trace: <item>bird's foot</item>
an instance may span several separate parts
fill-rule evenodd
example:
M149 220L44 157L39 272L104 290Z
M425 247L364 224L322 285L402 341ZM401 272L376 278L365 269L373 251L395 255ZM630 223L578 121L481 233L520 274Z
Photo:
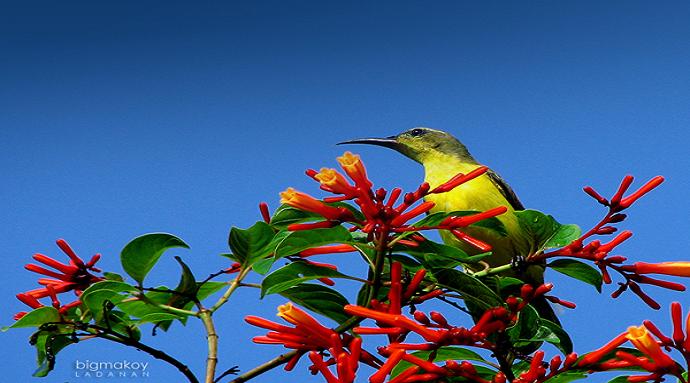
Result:
M511 265L512 269L516 271L519 274L523 273L527 270L528 263L525 257L520 255L518 255L513 257L511 261Z

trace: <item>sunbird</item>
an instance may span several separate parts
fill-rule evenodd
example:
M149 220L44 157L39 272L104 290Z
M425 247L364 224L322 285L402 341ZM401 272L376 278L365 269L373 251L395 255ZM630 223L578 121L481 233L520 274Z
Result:
M532 245L530 237L524 233L519 224L515 211L525 209L510 186L494 170L488 170L486 173L448 192L428 195L425 199L436 203L430 212L475 211L482 211L504 205L508 211L497 217L505 227L506 236L490 229L474 226L467 227L464 231L468 234L491 245L493 254L482 259L492 267L507 264L528 256ZM426 181L432 189L444 183L459 173L466 174L482 166L470 153L464 144L447 132L423 127L417 127L389 137L357 139L343 142L340 144L369 144L390 148L421 164L424 168ZM544 265L531 265L524 270L513 270L505 274L515 277L534 285L543 283ZM476 248L458 240L449 232L441 230L441 236L445 243L458 247L471 255L481 253ZM558 322L554 312L546 300L532 303L544 318Z

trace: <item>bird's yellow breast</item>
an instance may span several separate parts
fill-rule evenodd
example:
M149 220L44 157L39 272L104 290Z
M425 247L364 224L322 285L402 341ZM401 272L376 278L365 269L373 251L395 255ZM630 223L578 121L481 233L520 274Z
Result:
M508 236L503 237L495 232L480 228L468 228L464 230L469 234L492 245L494 249L491 264L497 265L508 261L518 253L525 251L528 245L520 233L520 228L512 206L490 178L485 174L465 183L446 193L428 195L426 199L435 203L434 207L431 212L471 210L482 211L501 206L506 206L509 211L497 217L505 227ZM446 155L433 158L427 158L423 163L425 170L425 181L429 183L432 189L444 183L454 176L459 173L466 174L482 165L463 162L455 157ZM460 244L447 232L441 232L444 241L451 242L467 250L471 250L466 245Z

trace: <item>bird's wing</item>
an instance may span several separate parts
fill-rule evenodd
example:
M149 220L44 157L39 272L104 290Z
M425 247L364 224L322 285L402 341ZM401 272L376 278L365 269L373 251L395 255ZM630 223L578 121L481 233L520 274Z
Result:
M492 170L488 170L486 174L492 182L515 210L524 210L524 207L511 187L496 173Z

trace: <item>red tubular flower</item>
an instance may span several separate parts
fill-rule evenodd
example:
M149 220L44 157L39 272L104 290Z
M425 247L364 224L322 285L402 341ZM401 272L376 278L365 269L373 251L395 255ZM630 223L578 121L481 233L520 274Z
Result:
M654 323L648 320L644 320L643 325L664 344L668 345L673 344L673 340L665 335L658 329Z
M661 368L668 369L674 367L675 363L661 348L657 342L652 337L645 326L638 326L640 327L630 326L628 330L626 337L637 349L650 358Z
M413 366L405 370L394 378L389 381L388 383L401 383L406 382L411 378L417 374L419 373L420 369L418 366Z
M630 175L626 175L621 182L617 191L611 199L611 203L610 204L614 206L618 205L622 198L624 194L630 186L632 183L634 179L634 177Z
M22 293L20 293L16 295L16 297L20 301L33 309L39 308L45 306L39 302L36 298L28 294Z
M681 306L679 302L671 302L671 315L673 326L673 333L672 338L676 344L680 344L685 339L685 335L683 331L682 324L682 310Z
M313 178L319 181L323 190L338 194L342 194L349 197L357 195L357 189L346 180L345 177L334 169L322 168L319 173L315 174Z
M343 156L336 158L339 164L346 173L355 183L359 187L363 189L369 189L373 185L367 176L365 168L359 156L348 151L343 154Z
M270 223L270 214L269 210L268 205L266 202L262 202L259 204L259 208L262 218L265 223Z
M228 274L236 273L240 271L241 269L241 264L237 262L234 262L231 266L231 267L224 270L225 273Z
M430 373L437 374L441 376L447 375L447 371L441 367L429 361L420 358L413 355L404 353L401 359L418 366L422 369Z
M62 263L45 255L40 254L36 254L32 257L37 261L56 270L54 271L35 264L28 264L24 267L30 271L47 276L52 278L39 278L38 283L44 286L43 288L31 290L27 292L17 295L18 299L34 308L41 307L36 305L38 299L50 296L55 304L57 300L56 294L74 290L78 295L89 286L94 283L101 281L103 278L91 274L90 271L100 272L100 269L96 268L95 264L100 258L100 254L94 255L88 262L84 262L63 239L59 239L55 242L70 259L68 264ZM31 304L28 303L31 297ZM70 307L75 307L73 303ZM59 305L55 308L60 308Z
M422 214L426 213L434 207L436 203L429 201L427 201L412 209L402 214L391 220L390 225L394 227L401 226L408 221Z
M532 382L544 377L546 373L546 371L542 364L544 353L543 351L536 351L533 356L528 371L522 373L515 381L517 383L523 383Z
M319 221L321 222L305 223L300 223L290 224L286 227L290 231L309 230L323 228L329 228L337 226L340 223L337 221Z
M450 216L445 219L439 226L442 228L447 229L463 227L466 227L477 222L503 214L508 211L506 206L499 206L494 208L493 208L486 211L470 215L457 217L455 216Z
M638 284L632 281L628 281L628 286L633 293L634 293L649 306L657 311L661 307L660 304L644 292Z
M405 290L403 295L403 299L408 299L413 296L423 280L426 275L426 269L419 269L415 274Z
M655 176L638 190L628 196L624 198L620 201L619 206L623 209L628 207L637 200L664 182L664 176Z
M630 231L626 230L617 235L614 239L607 243L599 246L598 251L605 253L609 252L626 240L630 238L634 234Z
M328 365L324 362L323 358L318 352L313 351L309 353L309 357L317 371L319 371L325 378L327 383L343 383L339 379L334 376L332 372L328 369Z
M453 177L449 180L433 189L430 193L434 194L438 193L442 193L450 191L456 187L473 179L480 176L488 171L488 167L484 166L481 166L477 168L466 174L460 173Z
M281 203L291 206L298 209L319 214L329 220L340 220L349 216L350 214L348 210L327 205L305 193L299 192L292 188L289 188L280 193L281 199Z
M372 319L392 327L397 327L405 330L414 332L418 334L428 341L433 342L440 340L441 334L437 331L425 328L423 325L411 320L403 315L399 315L382 312L355 305L344 305L344 311L349 314Z
M690 262L677 261L675 262L647 263L643 262L637 262L632 265L635 273L642 274L660 274L685 277L690 277Z
M492 250L492 246L487 243L479 240L461 231L457 230L450 230L453 235L458 239L469 244L482 251L487 252Z
M586 192L586 193L592 197L600 203L606 206L610 205L609 204L608 200L602 196L591 187L587 186L582 189Z
M394 314L401 314L401 305L402 291L401 278L402 266L400 262L392 262L391 267L390 273L391 283L389 293L389 313Z
M301 251L300 254L301 257L309 257L315 255L324 254L345 253L357 251L357 250L354 246L343 244L338 245L334 245L317 247Z
M52 285L47 285L45 289L46 294L51 298L51 305L58 310L61 315L73 308L81 305L81 301L77 300L62 306L57 297L57 292L53 289ZM36 297L27 293L21 293L16 295L17 299L24 303L33 309L44 307L44 305L36 299ZM18 320L28 313L26 312L19 312L14 315L13 319Z
M257 343L274 344L282 344L286 347L302 350L323 350L333 346L333 340L332 335L339 336L334 331L322 325L318 321L302 310L294 306L290 303L279 306L277 315L286 321L296 326L294 327L289 327L261 318L253 316L244 317L246 322L255 326L264 328L273 331L264 336L256 337L252 340Z
M386 361L378 370L377 372L370 376L369 381L371 383L384 383L385 377L389 375L393 368L401 361L403 357L406 353L405 350L398 349L391 352Z
M611 352L618 347L627 341L628 332L624 332L616 337L612 340L600 348L594 351L589 353L582 358L578 364L581 366L585 366L597 363L605 355Z

